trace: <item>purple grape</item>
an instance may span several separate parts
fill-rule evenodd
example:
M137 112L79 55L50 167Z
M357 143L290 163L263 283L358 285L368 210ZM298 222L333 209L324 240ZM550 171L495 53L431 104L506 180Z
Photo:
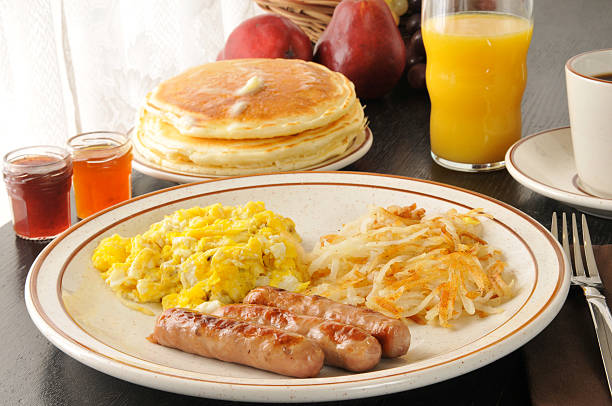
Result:
M404 27L405 27L405 31L407 35L411 35L415 32L420 28L420 14L412 14L411 16L406 19Z
M412 13L415 13L420 12L421 8L421 0L408 0L409 7L409 11Z
M406 76L409 86L416 89L421 89L425 88L426 84L426 65L423 63L417 63L410 68L407 72Z
M421 31L419 28L412 36L410 39L409 45L414 48L414 54L417 55L425 56L425 50L422 36Z

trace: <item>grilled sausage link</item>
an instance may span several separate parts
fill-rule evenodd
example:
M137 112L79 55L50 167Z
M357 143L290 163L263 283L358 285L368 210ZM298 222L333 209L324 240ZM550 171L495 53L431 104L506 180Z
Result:
M381 347L377 340L365 331L357 327L317 317L300 315L275 307L260 305L238 304L224 306L211 313L217 316L231 318L265 325L305 336L311 339L320 346L325 355L325 364L336 366L352 371L359 372L371 369L379 362L381 355Z
M364 329L378 340L382 347L382 356L387 357L395 357L403 355L407 352L410 344L410 333L408 327L400 320L391 318L369 309L340 303L317 295L305 295L267 286L252 289L244 299L243 303L258 304L278 307L299 314L313 316L348 324Z
M257 368L299 378L315 377L323 366L324 355L321 349L311 340L303 336L267 326L256 325L242 321L212 316L181 308L172 308L166 310L158 317L153 333L147 338L152 342L202 356L251 366Z

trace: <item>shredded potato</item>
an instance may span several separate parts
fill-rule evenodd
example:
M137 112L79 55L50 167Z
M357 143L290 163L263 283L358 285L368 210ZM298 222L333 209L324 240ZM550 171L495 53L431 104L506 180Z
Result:
M478 235L481 227L480 217L491 217L478 208L462 214L453 209L441 216L426 218L425 211L413 205L408 207L371 207L368 214L344 226L339 233L321 237L320 244L312 251L310 267L311 283L308 293L322 295L341 302L364 306L395 318L408 317L421 324L429 323L451 328L450 322L465 313L482 317L501 311L497 306L514 296L514 278L505 268L501 252L492 248Z

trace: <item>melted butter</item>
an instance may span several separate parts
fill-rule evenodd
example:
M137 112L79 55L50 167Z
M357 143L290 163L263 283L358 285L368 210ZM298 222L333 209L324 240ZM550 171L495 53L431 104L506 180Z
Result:
M235 93L235 95L240 96L250 95L258 92L264 88L264 83L263 79L259 76L252 76L247 82L244 86L238 89Z
M248 104L247 102L243 101L238 101L232 105L229 110L230 117L235 117L239 115L247 108Z

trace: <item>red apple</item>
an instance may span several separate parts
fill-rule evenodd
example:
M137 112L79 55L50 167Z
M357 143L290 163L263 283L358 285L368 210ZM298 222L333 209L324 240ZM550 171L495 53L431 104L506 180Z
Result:
M313 52L312 43L306 34L292 21L282 16L270 14L266 14L250 18L239 24L229 36L222 52L218 55L217 60L247 58L278 58L311 60Z

